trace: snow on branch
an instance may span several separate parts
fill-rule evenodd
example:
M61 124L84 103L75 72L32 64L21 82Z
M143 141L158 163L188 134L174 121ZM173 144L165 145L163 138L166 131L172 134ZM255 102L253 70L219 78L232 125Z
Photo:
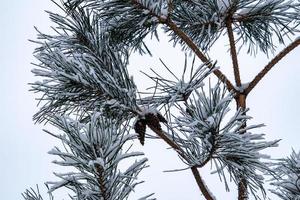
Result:
M63 0L57 3L63 14L48 12L53 23L54 34L50 35L39 32L35 53L38 63L32 72L42 80L32 83L32 91L40 94L41 110L33 116L37 122L48 121L64 133L60 135L49 133L63 142L65 149L54 147L49 153L60 158L52 162L58 165L76 168L69 173L54 173L60 180L56 182L48 182L50 193L64 186L71 190L70 199L105 200L126 200L137 184L137 176L146 166L146 158L137 160L124 170L120 168L120 163L127 159L142 156L140 152L124 151L124 144L137 137L144 145L147 126L175 150L186 165L191 169L201 191L207 199L212 199L197 169L212 161L216 170L212 173L217 173L228 191L228 177L238 185L242 180L255 198L260 198L259 190L265 198L263 172L275 174L263 160L266 156L260 153L266 148L276 146L278 141L266 142L263 134L254 134L249 131L262 125L245 126L250 117L246 115L247 109L238 110L228 119L231 101L234 97L218 84L209 88L208 95L204 90L203 80L213 72L231 90L244 98L268 70L290 50L297 46L299 42L295 42L272 61L248 86L234 87L222 72L218 70L203 51L207 51L225 30L227 21L231 31L232 44L240 42L249 44L249 52L255 48L267 53L274 48L274 37L283 43L283 38L299 31L300 19L300 2L295 0L272 0L268 1L256 0L197 0ZM162 62L165 67L174 79L169 79L152 70L154 75L145 74L155 82L148 96L137 99L137 87L128 73L127 68L129 55L136 50L142 53L151 53L143 41L149 34L158 38L157 32L158 24L162 24L165 31L175 43L179 43L184 49L191 49L204 64L197 68L191 67L190 76L186 79L187 61L185 63L182 76L178 77ZM299 168L299 154L293 153L291 157L282 161L276 169L279 175L278 181L273 184L278 188L274 193L285 199L299 199ZM22 194L25 200L43 200L38 189L28 190ZM134 128L138 136L128 134L129 127ZM128 122L133 117L137 118L132 127ZM163 116L159 112L162 107L166 110ZM140 198L146 200L153 194ZM75 116L77 120L63 116ZM174 115L179 109L180 117ZM167 133L162 128L168 128ZM142 109L146 107L155 109Z
M81 7L85 9L93 10L98 21L105 25L107 29L107 32L110 36L110 41L113 46L124 46L132 49L137 50L141 53L150 53L143 40L148 34L158 37L156 30L159 23L159 18L167 19L168 11L168 0L105 0L101 1L95 0L84 1L80 0L69 0L64 3L71 12Z
M38 41L33 41L39 45L35 51L35 56L38 61L36 68L31 72L43 79L32 84L32 91L40 93L42 96L38 99L43 103L39 112L34 115L34 119L39 122L49 119L53 113L62 115L72 113L85 117L94 110L101 111L108 116L126 118L136 111L136 87L127 70L128 59L129 53L126 49L111 45L109 36L105 25L95 17L95 13L90 10L79 7L74 10L69 11L65 5L61 5L61 9L68 15L65 16L49 12L50 18L55 24L54 30L56 34L49 35L38 32Z
M187 66L187 57L185 57L185 62L182 75L179 77L176 76L164 62L160 60L163 65L174 79L174 80L163 77L153 70L154 75L151 75L144 73L147 77L151 79L155 84L155 85L147 89L154 89L154 95L148 97L142 98L137 102L144 105L152 105L156 107L163 105L170 104L171 106L175 103L181 101L186 101L190 97L191 93L195 91L200 88L204 85L204 79L208 77L213 71L217 69L214 63L212 67L208 68L207 64L203 64L196 68L194 68L194 60L190 67ZM190 68L190 72L189 77L186 77L188 72L188 68Z
M299 1L295 0L274 0L270 1L254 0L241 0L237 1L227 0L186 1L180 1L178 0L173 2L174 9L170 17L177 26L191 38L198 47L205 51L211 47L223 32L226 26L226 20L230 19L233 24L233 29L237 36L236 42L241 41L241 47L246 44L248 45L248 52L255 52L259 49L266 53L275 50L274 39L278 39L279 43L284 43L284 37L288 37L299 31L300 19L299 15L300 7ZM187 48L186 44L174 33L167 27L165 27L167 32L169 32L174 43L179 43Z
M87 53L66 55L61 50L57 49L46 48L37 53L36 57L40 62L32 72L43 79L32 84L32 91L42 93L41 101L46 103L41 108L39 112L34 115L34 119L40 122L54 113L62 115L66 113L73 112L84 113L93 111L95 109L101 110L108 115L113 116L117 114L120 116L128 116L129 112L136 109L135 97L136 87L131 77L129 77L126 67L128 61L122 55L115 52L111 49L106 49L102 56L96 56Z
M181 109L181 116L177 117L176 121L179 132L175 134L175 141L184 151L184 155L183 162L190 166L202 167L210 161L214 164L216 171L212 173L218 173L220 179L224 181L226 189L230 190L227 183L226 170L232 180L238 185L241 177L245 177L250 191L256 198L259 198L258 189L265 196L262 173L271 171L266 163L261 160L267 157L259 152L269 147L276 147L278 141L266 142L263 134L254 134L248 131L251 129L260 127L261 125L251 126L243 128L243 126L250 117L244 114L246 111L239 110L228 120L225 119L230 110L229 106L233 98L232 94L227 94L225 89L222 89L218 83L215 87L209 89L208 96L203 90L195 95L193 100L190 100L186 109Z
M284 37L288 37L294 35L294 33L299 31L300 19L299 15L300 7L300 2L296 0L272 0L268 1L252 0L245 0L240 2L236 11L233 16L233 21L238 22L234 24L236 26L235 30L239 38L237 38L237 41L241 40L243 45L247 43L249 46L248 51L256 53L258 46L264 53L273 52L277 46L273 45L277 42L275 39L284 44Z
M107 27L102 23L101 23L92 11L79 7L71 12L64 6L58 5L62 10L64 14L59 14L48 11L49 17L54 24L53 28L56 34L51 35L42 33L38 30L38 35L37 40L32 42L38 43L39 47L35 49L35 53L41 52L45 49L58 49L68 55L76 53L86 53L94 55L95 57L99 56L102 57L105 53L107 48L110 49L114 48L114 51L118 51L121 49L111 45L108 38ZM126 52L123 48L125 55L127 51Z
M44 200L44 199L41 195L39 189L38 185L36 189L31 188L26 190L22 195L24 199L25 200ZM50 193L49 196L49 200L54 200L54 198Z
M274 179L271 184L277 188L271 190L271 192L275 194L279 197L284 200L299 200L300 198L300 152L298 153L297 154L294 150L289 158L283 159L281 159L279 163L277 163L275 168L274 171L275 171L277 175L277 179Z
M218 1L211 0L205 1L184 1L174 0L174 10L171 18L174 22L184 33L188 35L199 48L204 51L208 50L214 43L218 39L224 27L223 5L220 9L218 6ZM179 43L187 48L187 47L178 35L167 27L165 29L170 35L175 44Z
M85 199L122 200L126 199L136 186L143 182L137 182L137 177L141 170L148 166L146 164L147 159L143 158L135 161L126 169L120 168L119 163L129 158L138 157L144 155L142 152L129 152L123 149L123 145L128 141L133 139L137 136L128 133L126 124L122 126L111 120L103 118L98 112L89 117L91 121L87 123L81 123L68 117L63 117L57 116L51 119L51 123L62 131L64 134L58 135L48 132L52 135L61 140L64 145L65 150L56 147L48 153L57 156L61 159L53 162L61 166L68 166L76 169L66 173L54 173L61 181L47 182L49 188L49 193L62 187L65 187L73 191L74 199Z

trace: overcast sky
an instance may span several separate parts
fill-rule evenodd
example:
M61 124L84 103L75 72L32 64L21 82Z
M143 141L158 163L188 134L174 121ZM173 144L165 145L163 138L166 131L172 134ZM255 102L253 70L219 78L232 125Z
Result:
M34 25L44 32L48 32L51 24L44 10L56 10L55 6L48 0L12 0L1 2L0 23L0 67L1 71L0 76L0 133L1 137L0 142L0 199L9 200L21 199L21 193L27 188L36 184L42 185L45 181L54 180L52 172L57 169L51 162L54 158L46 153L58 142L42 131L43 125L33 125L32 116L37 110L35 96L30 92L28 83L35 81L30 71L34 67L29 63L35 61L32 55L35 45L29 42L28 39L34 39L36 35L34 29ZM254 117L251 124L264 123L268 126L260 130L267 134L267 138L271 140L281 138L280 147L269 152L275 157L285 156L290 153L292 148L299 150L300 119L298 114L300 110L298 103L300 95L300 86L299 82L300 66L299 58L300 54L300 47L279 63L253 91L248 100L249 114ZM170 150L165 150L166 146L162 143L156 141L145 145L144 149L149 159L150 168L145 171L141 178L147 182L136 189L137 193L134 197L140 196L147 193L155 192L158 199L165 200L194 200L199 199L199 192L189 171L174 173L162 173L161 171L180 167L179 160ZM134 74L137 85L145 84L145 78L137 71L142 70L147 71L150 66L158 70L162 68L157 58L161 58L176 71L180 71L184 60L183 55L178 48L174 48L166 43L166 38L162 38L162 44L155 42L148 42L154 53L153 58L134 55L131 60L129 70ZM240 60L244 82L250 81L255 75L267 62L266 56L250 57L241 54ZM223 58L228 55L224 46L227 42L219 42L210 54L212 58L218 60L222 70L231 78L230 60ZM220 199L233 199L235 193L229 194L223 192L224 185L216 180L213 174L213 178L208 179L207 183L213 191L218 191L216 195ZM61 198L61 194L56 194Z

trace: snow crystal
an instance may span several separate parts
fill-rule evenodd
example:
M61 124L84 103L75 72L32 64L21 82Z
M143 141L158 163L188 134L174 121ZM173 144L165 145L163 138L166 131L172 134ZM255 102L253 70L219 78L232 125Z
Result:
M245 89L247 89L250 83L243 83L242 85L238 87L239 86L235 86L235 89L241 93L243 93Z
M99 165L104 168L104 160L103 159L98 157L98 158L95 159L97 160L90 160L88 163L88 164L90 167L94 167L96 164Z

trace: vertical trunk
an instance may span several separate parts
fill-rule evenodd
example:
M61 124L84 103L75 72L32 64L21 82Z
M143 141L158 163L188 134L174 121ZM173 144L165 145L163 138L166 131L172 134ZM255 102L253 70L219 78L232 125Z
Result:
M238 94L236 99L237 107L238 108L240 108L245 109L246 107L246 95L244 94Z
M241 177L241 179L238 185L238 200L244 200L248 199L247 186L247 182L245 178L243 177ZM245 110L246 108L246 95L242 94L238 94L237 98L236 99L237 109L241 108L241 109ZM243 128L247 127L246 126L246 123L244 123L242 127Z
M245 179L242 177L238 185L238 200L244 200L248 199L247 186L246 179Z

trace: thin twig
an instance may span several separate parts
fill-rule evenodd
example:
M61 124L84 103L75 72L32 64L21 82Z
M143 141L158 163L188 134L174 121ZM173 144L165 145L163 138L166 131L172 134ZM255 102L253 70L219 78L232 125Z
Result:
M198 185L202 192L204 196L207 200L215 200L214 198L208 190L201 177L197 168L196 167L192 167L191 169L194 176ZM206 192L203 192L204 191Z
M300 45L300 38L298 38L288 46L271 60L256 76L249 84L247 88L245 89L245 93L246 95L250 93L252 90L261 80L278 62L294 49L298 46Z
M232 61L234 73L235 81L237 86L240 87L241 85L241 80L240 75L238 62L236 48L234 36L232 26L232 22L229 16L227 20L226 19L226 24L229 40L230 46L230 50Z
M171 140L163 130L160 130L156 127L150 124L147 124L150 129L154 132L170 146L184 158L185 157L184 154L183 150L177 144ZM211 194L206 185L202 179L198 170L196 166L190 167L199 188L202 193L207 200L214 200L213 196Z
M163 140L179 154L184 158L185 158L183 150L171 139L168 137L166 133L165 134L163 130L160 130L156 128L156 127L150 124L147 124L148 127L154 132Z

